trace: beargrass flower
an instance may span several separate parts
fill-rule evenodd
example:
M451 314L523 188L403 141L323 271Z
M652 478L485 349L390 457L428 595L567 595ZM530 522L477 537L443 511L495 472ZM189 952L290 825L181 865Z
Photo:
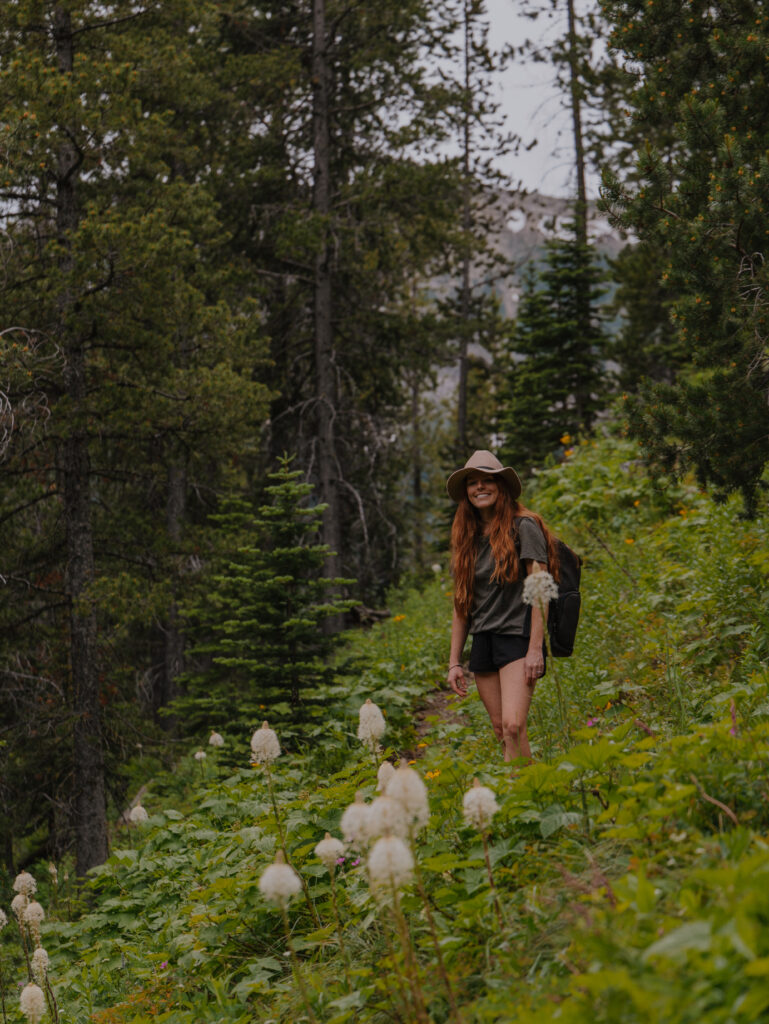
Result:
M406 838L409 832L409 820L402 804L390 796L384 795L374 799L368 808L368 813L365 823L366 836L370 840L390 834Z
M354 803L350 804L342 814L340 826L344 841L353 848L359 848L365 843L367 836L367 819L371 808L365 803L361 791L356 791Z
M43 908L39 902L31 900L28 904L24 911L23 919L28 926L37 943L39 943L40 931L40 926L45 918L45 913Z
M224 744L224 739L221 734L213 730L208 741L209 745L213 747L222 747Z
M6 915L4 911L0 908L0 931L6 926L8 920Z
M376 746L386 730L386 723L380 707L368 698L360 708L359 713L359 725L357 735L360 741L372 747Z
M421 775L403 761L399 768L395 770L386 787L385 794L400 803L406 815L408 827L415 833L425 826L429 820L430 815L427 789Z
M409 882L413 874L414 862L412 854L406 843L400 838L396 836L386 836L377 840L371 850L368 860L368 869L372 887L381 888L398 889Z
M194 757L197 761L201 762L205 760L207 756L206 751L200 749L195 752Z
M41 986L44 984L48 970L49 958L47 952L42 946L38 946L34 951L32 955L32 967L35 977Z
M58 884L58 870L56 866L53 862L49 862L48 869L49 873L54 884Z
M344 843L332 836L326 831L324 839L317 844L314 851L316 855L323 863L329 871L333 871L336 865L343 860L345 851Z
M379 767L377 775L377 790L384 792L391 777L394 775L395 769L390 761L385 760Z
M19 921L23 920L24 913L29 902L28 897L23 893L19 893L13 898L11 905L11 909Z
M36 984L30 981L22 991L20 998L20 1008L22 1013L31 1024L38 1024L45 1012L46 1007L44 994L41 988Z
M547 606L550 600L558 597L558 586L550 573L545 571L531 572L524 581L523 592L523 600L526 604L541 607Z
M13 890L18 893L21 893L28 897L33 895L37 889L37 883L33 876L29 873L25 871L17 875L13 884Z
M282 754L277 735L269 726L267 721L263 721L262 727L254 732L251 741L252 754L255 762L269 764Z
M259 889L266 898L282 907L286 907L291 897L301 891L301 882L296 872L290 865L286 864L283 852L279 850L276 854L275 861L264 870L259 881Z
M478 779L474 778L472 787L463 796L463 808L465 821L480 831L486 831L491 823L493 816L499 809L494 793L491 789L480 784Z
M130 809L128 817L130 821L138 824L147 821L149 816L145 808L139 802L135 806Z

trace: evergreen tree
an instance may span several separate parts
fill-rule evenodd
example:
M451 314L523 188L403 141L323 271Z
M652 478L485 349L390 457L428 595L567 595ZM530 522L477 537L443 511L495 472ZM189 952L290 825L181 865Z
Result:
M502 446L503 457L523 468L530 468L542 463L548 455L559 449L561 438L567 435L574 436L590 428L596 412L603 406L606 387L603 361L605 340L595 305L601 293L599 286L601 276L591 249L570 238L548 242L544 267L538 270L530 265L525 276L522 296L511 340L506 381L500 396L502 407L499 428L504 440ZM586 297L593 314L585 330L581 314Z
M195 644L191 653L202 669L188 676L185 695L175 705L191 729L215 726L231 727L234 718L254 728L263 718L287 718L295 724L311 713L312 706L323 702L322 685L330 682L335 672L328 658L340 638L323 630L324 621L351 608L353 601L327 601L328 588L355 581L328 577L329 548L316 540L322 524L323 506L307 504L313 486L300 481L301 471L291 468L292 458L282 457L265 490L266 502L255 510L240 498L225 502L221 512L211 517L221 529L221 544L230 550L222 553L199 581L197 598L187 610L188 631Z
M740 490L750 511L769 455L769 384L766 244L769 201L769 96L765 64L768 39L766 6L759 0L729 0L715 7L701 0L683 6L667 1L650 5L637 0L611 0L604 5L613 22L612 44L639 69L639 84L632 101L636 124L651 127L651 142L638 153L638 186L624 183L618 174L606 180L606 201L618 220L664 254L659 273L671 297L671 315L681 345L688 350L692 367L679 373L673 384L648 385L630 408L630 422L652 456L667 467L694 468L700 481L720 494ZM668 150L653 146L655 126L663 124L678 143Z
M229 305L226 273L219 269L222 232L191 141L182 143L172 107L211 103L210 83L190 52L211 28L211 10L182 0L144 5L81 3L74 5L23 0L0 8L1 102L0 143L6 162L0 184L8 256L1 284L5 321L24 329L4 335L12 404L31 413L19 417L2 468L3 591L0 595L0 679L2 686L3 775L35 778L36 802L28 802L23 788L2 825L10 852L13 838L48 826L59 848L74 842L78 874L105 858L107 798L120 798L119 761L133 749L145 708L160 703L155 681L176 672L160 639L172 627L174 592L194 562L204 495L218 484L235 451L247 445L264 412L265 389L253 378L260 327L252 304ZM33 733L50 743L51 760L29 738Z

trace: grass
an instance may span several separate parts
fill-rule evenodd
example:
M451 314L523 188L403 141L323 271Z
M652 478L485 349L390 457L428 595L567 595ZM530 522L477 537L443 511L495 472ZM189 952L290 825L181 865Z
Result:
M769 1009L769 788L769 671L769 520L742 521L732 503L716 506L690 483L648 478L629 443L612 438L578 447L571 463L540 474L529 501L585 559L583 616L575 655L556 664L572 734L566 744L552 671L537 688L530 722L537 763L510 776L476 695L461 704L461 714L434 714L417 733L414 708L444 687L451 604L447 577L392 598L393 619L352 638L343 658L358 669L328 692L328 716L287 749L272 769L288 855L305 879L320 926L301 896L288 908L291 937L315 1018L323 1022L416 1020L414 986L435 1024L452 1017L446 987L436 969L435 930L462 1021L569 1022L745 1022L762 1020ZM277 849L278 833L263 770L248 767L248 731L235 721L221 756L210 752L203 768L189 755L174 774L157 776L144 800L151 821L130 833L89 883L90 909L69 920L62 903L43 933L63 1020L120 1024L156 1019L181 1024L308 1020L287 953L280 914L263 900L257 880ZM353 984L348 984L335 926L329 875L312 851L327 830L338 836L340 815L360 788L369 801L375 794L375 764L356 739L357 709L367 696L387 711L386 755L418 751L417 769L428 787L432 819L415 846L430 914L414 884L400 896L416 958L368 887L364 860L351 851L336 871L337 897ZM489 860L505 921L496 914L481 836L462 821L462 797L475 777L495 791L500 807L489 836Z

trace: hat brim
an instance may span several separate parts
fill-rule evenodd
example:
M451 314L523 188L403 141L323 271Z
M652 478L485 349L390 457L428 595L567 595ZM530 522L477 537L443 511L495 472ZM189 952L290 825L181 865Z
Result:
M465 481L468 476L479 472L495 476L501 476L507 483L510 488L513 499L518 499L522 489L520 478L512 467L505 467L499 470L488 468L464 467L451 474L446 484L448 494L457 504L466 493Z

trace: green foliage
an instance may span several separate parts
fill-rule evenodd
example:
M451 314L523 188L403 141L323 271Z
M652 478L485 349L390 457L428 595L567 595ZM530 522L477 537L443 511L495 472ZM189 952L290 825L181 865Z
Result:
M655 147L655 129L638 153L638 187L633 188L607 173L604 197L617 218L661 254L660 277L670 293L671 314L680 345L688 351L691 367L672 384L643 388L631 411L632 428L664 468L694 469L700 481L722 495L738 490L752 512L767 456L766 436L769 431L766 288L766 214L769 183L766 67L767 22L763 2L728 2L715 7L700 0L686 5L670 2L649 4L638 0L612 0L603 6L613 23L611 42L639 71L639 86L633 98L633 121L644 126L663 125L676 141L674 148Z
M539 270L531 264L527 270L515 325L509 341L505 368L506 379L500 388L501 412L499 418L503 456L515 465L528 468L541 464L558 445L563 434L575 435L589 428L596 412L604 403L606 388L602 363L605 341L595 304L602 293L599 287L601 276L592 250L571 238L548 243L543 267Z
M287 742L272 772L290 859L306 880L320 929L301 896L289 907L292 940L317 1018L331 1022L389 1020L405 963L400 945L388 938L387 912L371 898L364 871L351 853L337 869L336 891L353 982L349 987L335 929L328 874L312 853L326 830L338 835L340 814L358 788L370 799L375 793L374 763L355 738L358 707L368 695L387 711L386 755L409 750L428 786L432 817L416 849L444 960L465 1020L644 1022L667 1019L718 1024L733 1019L757 1024L765 1013L767 829L764 769L769 754L767 516L744 522L731 503L717 507L691 484L647 474L632 443L612 437L578 445L565 463L542 472L526 500L583 554L585 606L576 655L552 666L534 695L532 730L537 762L509 776L477 696L461 704L433 693L445 673L451 600L446 578L391 600L403 610L387 622L355 635L340 659L356 658L362 670L329 690L333 714ZM45 933L60 1001L76 1023L137 1024L158 1009L172 1023L300 1020L305 1012L285 956L280 916L263 901L256 882L279 842L264 769L227 768L247 758L247 736L226 735L228 747L200 762L185 758L174 775L157 777L145 799L152 819L122 835L108 864L96 870L88 891L97 904L77 921L51 920ZM419 983L435 1023L450 1019L424 908L415 886L401 898L419 963ZM475 776L495 790L500 807L489 836L490 862L505 917L501 927L494 912L481 839L462 821L461 798ZM572 743L564 745L552 672L557 670L572 724ZM414 701L426 703L427 715L414 734Z
M230 499L212 519L222 532L219 546L225 549L197 583L197 599L183 612L192 644L192 654L204 668L184 677L185 695L173 704L172 713L182 716L191 732L208 727L228 727L235 706L243 722L255 727L265 718L297 721L307 717L308 707L325 701L325 686L335 674L328 657L341 638L341 633L323 629L333 617L349 609L354 602L340 599L338 589L355 581L326 577L327 547L316 540L324 506L307 504L313 486L300 482L301 470L291 469L293 460L284 455L265 488L265 503L255 511L244 500Z

